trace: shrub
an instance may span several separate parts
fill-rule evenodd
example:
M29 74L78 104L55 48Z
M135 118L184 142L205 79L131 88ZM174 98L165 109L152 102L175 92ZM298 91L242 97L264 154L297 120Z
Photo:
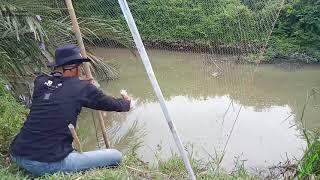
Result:
M19 104L10 92L5 82L0 80L0 143L1 141L0 148L0 152L2 157L8 155L8 152L10 144L14 137L18 132L22 126L24 120L27 114L27 110L23 105Z

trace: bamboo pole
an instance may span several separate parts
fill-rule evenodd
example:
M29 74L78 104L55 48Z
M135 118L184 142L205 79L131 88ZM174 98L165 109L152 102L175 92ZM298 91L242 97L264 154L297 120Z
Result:
M172 120L168 110L161 90L155 75L151 64L147 53L144 46L138 30L132 15L129 7L126 0L118 0L120 6L123 14L126 20L132 35L137 48L143 63L146 71L155 93L157 96L164 115L173 137L180 153L181 157L182 158L187 171L191 180L195 180L196 178L188 158L186 150L185 150L176 128Z
M77 147L78 151L83 152L82 149L82 147L79 139L75 130L74 126L71 124L69 124L68 127L71 133L73 138L74 138L74 142Z
M83 41L83 40L76 16L72 2L72 0L65 0L70 17L72 22L73 30L75 34L82 57L87 57L87 55ZM106 130L105 125L103 119L102 112L100 111L98 111L99 117L99 122L100 124L103 137L106 147L106 148L110 148L109 142L107 138ZM84 64L84 70L87 78L92 79L94 79L93 78L90 67L90 63L86 62Z

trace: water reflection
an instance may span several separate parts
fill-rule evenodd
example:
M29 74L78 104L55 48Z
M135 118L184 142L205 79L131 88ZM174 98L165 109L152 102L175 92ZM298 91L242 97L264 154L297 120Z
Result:
M121 150L123 152L125 152L131 148L137 148L143 146L143 138L146 133L145 128L134 119L127 120L127 113L103 113L103 117L105 121L108 138L111 147ZM97 112L88 109L84 109L81 114L79 119L79 123L78 127L81 127L77 130L80 140L84 146L84 150L89 150L105 148L104 142L100 127L98 121L98 117Z
M296 156L300 155L303 145L303 141L297 138L298 132L293 128L288 128L292 125L293 115L288 120L283 122L293 111L287 106L273 106L269 108L257 111L253 107L243 106L237 103L232 103L230 109L226 113L227 106L232 101L229 96L201 98L194 98L182 96L177 96L170 99L167 104L171 114L180 132L185 143L193 144L198 158L204 158L208 157L208 153L213 153L216 151L221 154L227 143L228 136L232 136L226 148L226 154L223 163L226 167L232 167L234 157L238 155L242 154L243 158L248 159L248 165L256 167L263 166L278 162L287 151L289 156ZM166 157L170 156L172 150L176 151L174 143L158 103L154 102L140 104L132 113L128 115L127 119L137 119L144 124L149 133L144 138L145 147L140 150L144 159L150 161L154 160L154 152L161 146L162 151L161 153L162 157ZM238 119L236 118L240 107L241 109ZM235 125L234 130L231 135L231 130L233 125Z
M169 109L184 142L192 144L198 158L208 158L208 153L212 154L216 151L220 153L226 148L226 154L223 163L225 167L232 167L234 157L242 154L242 158L247 159L248 166L261 167L277 163L285 156L299 156L305 144L298 136L300 132L297 126L291 127L300 116L305 99L307 90L320 85L319 66L308 66L298 71L286 71L271 65L250 66L246 65L236 65L220 62L210 63L213 55L171 52L166 51L153 50L149 52L156 75L166 98ZM154 161L154 152L161 147L162 158L171 154L171 150L176 151L175 146L163 115L154 95L141 62L136 60L128 51L121 49L100 49L94 50L99 55L120 66L121 79L107 83L101 83L103 89L110 94L118 96L120 89L126 88L135 98L139 99L137 107L133 111L124 114L114 113L108 113L107 127L114 128L123 136L127 132L139 134L127 139L124 144L131 142L138 142L140 137L145 145L139 150L145 161ZM320 113L319 109L315 109L310 106L305 116L307 128L320 127L318 119ZM83 113L81 124L87 127L93 124L89 120L88 113ZM88 150L94 148L93 143L87 143ZM145 131L138 133L141 127L145 127L146 135L142 136ZM132 125L140 128L128 131ZM95 136L90 132L88 137L92 140ZM230 141L226 147L228 136L230 136ZM240 108L239 118L235 118ZM235 129L230 135L233 124ZM111 135L116 131L108 130Z

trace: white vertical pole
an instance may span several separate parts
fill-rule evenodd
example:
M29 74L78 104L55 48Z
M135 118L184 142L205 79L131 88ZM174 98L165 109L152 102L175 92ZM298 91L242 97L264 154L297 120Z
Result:
M153 88L157 96L161 106L164 115L166 119L170 129L183 161L186 168L190 177L190 179L195 180L196 178L192 169L190 162L188 158L187 153L184 148L181 140L169 113L163 95L156 78L152 67L148 56L137 28L134 20L126 0L118 0L120 6L128 25L139 53L144 65Z

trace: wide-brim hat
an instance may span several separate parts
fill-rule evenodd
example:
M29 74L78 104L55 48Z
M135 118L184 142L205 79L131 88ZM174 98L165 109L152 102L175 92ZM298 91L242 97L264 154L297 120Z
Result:
M76 64L80 64L84 62L88 62L91 61L90 59L82 57L81 53L80 55L80 50L78 46L73 44L67 44L69 45L65 45L56 49L55 54L55 62L51 63L50 63L46 66L55 68L68 65Z

